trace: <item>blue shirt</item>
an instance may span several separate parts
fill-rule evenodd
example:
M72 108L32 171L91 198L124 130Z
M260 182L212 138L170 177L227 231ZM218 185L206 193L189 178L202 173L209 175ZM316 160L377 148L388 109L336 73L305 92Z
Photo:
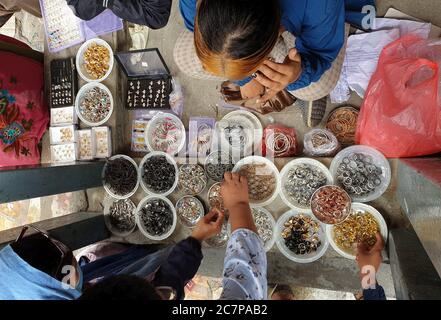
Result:
M35 268L30 265L14 252L9 245L0 250L0 300L71 300L76 299L82 294L79 290L67 288L58 280Z
M374 0L279 0L282 11L282 25L296 37L296 48L301 55L302 59L302 73L297 81L289 85L287 89L291 91L303 88L320 79L324 72L328 70L338 55L344 44L345 38L345 21L355 25L360 26L364 15L361 11L364 5L374 5ZM196 4L197 0L180 0L180 8L186 27L193 32L196 12ZM243 85L249 82L252 78L248 78L238 82L239 85Z

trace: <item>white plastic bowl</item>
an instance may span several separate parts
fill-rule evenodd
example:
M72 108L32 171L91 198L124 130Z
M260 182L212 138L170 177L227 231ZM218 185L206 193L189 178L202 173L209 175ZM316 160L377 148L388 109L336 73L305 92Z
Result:
M104 85L100 83L96 82L92 82L84 85L79 91L76 98L75 103L75 110L78 117L82 122L88 126L93 127L102 125L108 121L112 115L114 107L114 102L113 97L109 89ZM107 115L104 119L97 123L93 123L84 118L80 110L80 104L85 94L94 87L97 87L105 91L109 95L110 101L110 109Z
M250 207L264 207L272 203L277 197L280 192L281 187L280 176L279 172L276 166L271 161L266 158L259 156L250 156L241 160L237 163L233 169L233 172L238 173L243 166L249 164L264 164L268 166L273 172L275 176L276 182L275 190L271 196L266 199L262 201L256 201L250 200Z
M151 119L148 123L147 127L145 131L145 139L147 146L150 151L164 151L162 150L157 150L153 148L152 143L152 133L153 129L159 121L162 121L167 118L172 120L176 125L180 127L181 134L181 138L178 144L177 142L177 147L167 151L168 154L173 155L177 154L184 148L186 140L186 133L185 128L181 120L176 115L169 113L164 113L160 112Z
M221 121L225 121L240 122L253 131L251 134L252 140L245 147L243 151L245 156L252 155L253 151L257 154L260 154L262 146L263 131L263 127L260 121L257 116L252 113L248 111L242 110L235 110L225 115ZM227 141L220 136L221 146L224 151L230 150L231 146ZM235 157L235 154L240 152L240 150L233 150L233 157ZM216 125L217 130L219 127L219 122Z
M311 217L314 220L318 222L320 226L319 235L322 244L317 251L309 254L301 255L297 255L286 247L282 234L283 230L285 229L284 225L292 216L296 216L300 214L294 210L290 210L282 215L278 220L276 228L277 228L276 241L277 246L283 255L292 261L299 263L310 263L315 261L321 258L325 253L329 245L325 230L324 225L319 222L311 213L301 213L302 215Z
M180 223L186 227L190 228L194 228L199 220L205 215L205 211L204 207L202 203L197 197L189 195L185 195L187 196L184 196L177 201L175 207ZM188 198L193 199L197 204L199 207L199 217L197 221L193 224L184 219L179 215L178 214L178 207L181 201Z
M153 196L148 196L143 199L138 205L136 209L136 223L139 229L144 236L149 239L155 241L162 241L168 238L172 235L176 228L177 222L177 216L175 208L171 201L167 198L162 196L158 196L152 195ZM155 236L148 233L140 217L140 213L143 207L150 201L155 199L160 199L164 201L170 208L172 212L173 216L173 222L170 230L166 233L160 236Z
M104 181L104 177L106 166L105 164L102 171L102 178L103 186L106 192L112 197L116 199L121 200L129 198L135 194L138 188L140 183L139 180L139 169L136 163L131 157L124 155L119 154L121 155L115 155L108 159L110 162L110 160L114 160L120 158L127 160L134 165L135 168L137 173L137 182L135 187L131 192L126 195L118 195L114 193Z
M352 210L362 210L371 213L374 217L378 223L380 228L380 232L385 242L387 241L388 235L388 228L386 223L383 217L380 212L371 206L361 203L352 203ZM332 248L338 253L342 256L349 259L355 260L356 256L349 253L341 249L335 242L334 237L333 230L335 226L333 225L326 225L326 234Z
M272 214L266 209L262 207L256 207L252 209L253 216L254 218L254 210L259 210L265 213L269 220L272 227L273 235L271 239L265 244L264 243L264 248L267 253L273 247L276 240L277 229L276 226L276 222Z
M77 53L76 58L76 66L78 73L83 80L87 82L101 82L108 78L111 73L113 69L114 63L114 56L113 51L109 44L105 41L99 38L94 38L89 40L82 44ZM109 53L109 68L106 73L102 78L98 79L92 79L84 67L84 53L90 46L95 44L105 46Z
M139 166L138 175L138 179L140 182L142 189L148 194L156 196L161 196L165 197L171 194L176 188L178 184L179 174L177 164L174 158L168 154L163 152L158 151L154 151L147 154L141 161ZM156 193L148 188L145 183L142 176L143 174L143 169L144 163L150 158L154 156L164 156L167 160L168 162L174 166L175 170L175 180L173 185L172 188L165 192L161 194Z
M343 159L355 153L361 153L366 155L370 155L373 159L373 164L382 169L381 185L375 189L375 191L367 195L363 196L357 196L349 194L354 202L361 202L363 203L373 201L377 199L382 196L389 186L391 179L391 170L390 165L388 161L384 156L384 155L374 148L362 145L358 145L356 146L352 146L344 149L337 154L331 163L330 170L336 184L338 184L337 177L337 171L339 166Z
M292 202L284 187L287 177L290 171L295 167L300 165L305 164L312 166L318 169L326 176L327 180L326 185L331 185L335 182L328 168L320 162L316 160L308 158L298 158L300 159L295 159L286 164L280 173L281 185L281 190L280 194L282 199L288 207L292 208L299 212L304 213L311 211L310 205L306 208Z
M132 229L126 232L122 232L115 228L110 221L110 209L113 203L124 199L115 199L111 197L106 197L104 201L104 219L106 226L111 233L118 237L126 237L133 233L136 229L137 226L136 221L136 206L133 204L134 207L133 214L135 217L135 221L134 225ZM129 201L133 203L131 200L127 200Z

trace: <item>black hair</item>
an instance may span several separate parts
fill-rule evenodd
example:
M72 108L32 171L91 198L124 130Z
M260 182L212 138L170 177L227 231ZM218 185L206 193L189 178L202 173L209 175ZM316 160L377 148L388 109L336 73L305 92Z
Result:
M152 285L146 280L136 276L128 275L118 275L116 276L109 277L86 289L84 291L79 300L101 301L108 300L161 300L160 296Z
M278 0L200 0L197 15L197 27L207 48L214 52L223 52L229 55L230 59L244 59L256 55L265 48L274 46L278 37L280 26L280 6Z

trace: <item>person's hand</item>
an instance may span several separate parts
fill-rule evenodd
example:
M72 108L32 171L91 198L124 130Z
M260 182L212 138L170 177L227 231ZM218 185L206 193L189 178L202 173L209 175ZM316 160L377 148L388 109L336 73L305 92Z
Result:
M242 205L249 205L248 183L245 177L241 176L237 173L226 172L224 175L224 181L221 186L221 193L223 200L225 208L231 211L235 207Z
M212 237L220 233L222 228L222 226L224 219L224 213L217 209L213 209L209 213L202 218L197 224L190 236L202 243L203 241Z
M376 244L372 248L368 248L364 243L359 244L356 257L356 260L360 269L360 276L363 278L368 272L363 272L363 268L367 266L372 266L377 273L382 261L382 257L381 252L384 247L384 241L380 233L376 233Z
M242 99L262 98L260 97L265 94L265 87L260 83L254 79L248 83L240 88Z
M266 88L266 93L262 96L261 101L266 101L271 99L279 92L285 89L290 84L298 80L302 71L301 64L301 57L296 49L291 49L288 55L285 59L284 63L279 64L269 60L266 60L258 69L255 79Z

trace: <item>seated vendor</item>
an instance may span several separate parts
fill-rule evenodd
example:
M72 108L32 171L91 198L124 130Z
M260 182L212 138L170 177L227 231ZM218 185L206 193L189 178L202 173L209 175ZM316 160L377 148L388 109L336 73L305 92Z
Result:
M171 10L172 0L99 0L95 1L85 0L66 0L68 4L79 18L86 20L90 20L109 8L116 15L126 21L141 25L145 25L153 29L159 29L165 27L168 22Z
M326 108L326 98L336 85L340 75L345 53L345 44L349 31L349 23L360 26L365 16L362 12L363 5L374 5L374 0L246 0L242 1L228 0L180 0L180 8L187 30L178 39L174 53L175 60L181 71L195 78L202 79L235 81L240 87L241 98L252 100L257 104L269 101L285 89L293 96L299 100L298 104L302 109L305 122L308 126L317 126L324 116Z

